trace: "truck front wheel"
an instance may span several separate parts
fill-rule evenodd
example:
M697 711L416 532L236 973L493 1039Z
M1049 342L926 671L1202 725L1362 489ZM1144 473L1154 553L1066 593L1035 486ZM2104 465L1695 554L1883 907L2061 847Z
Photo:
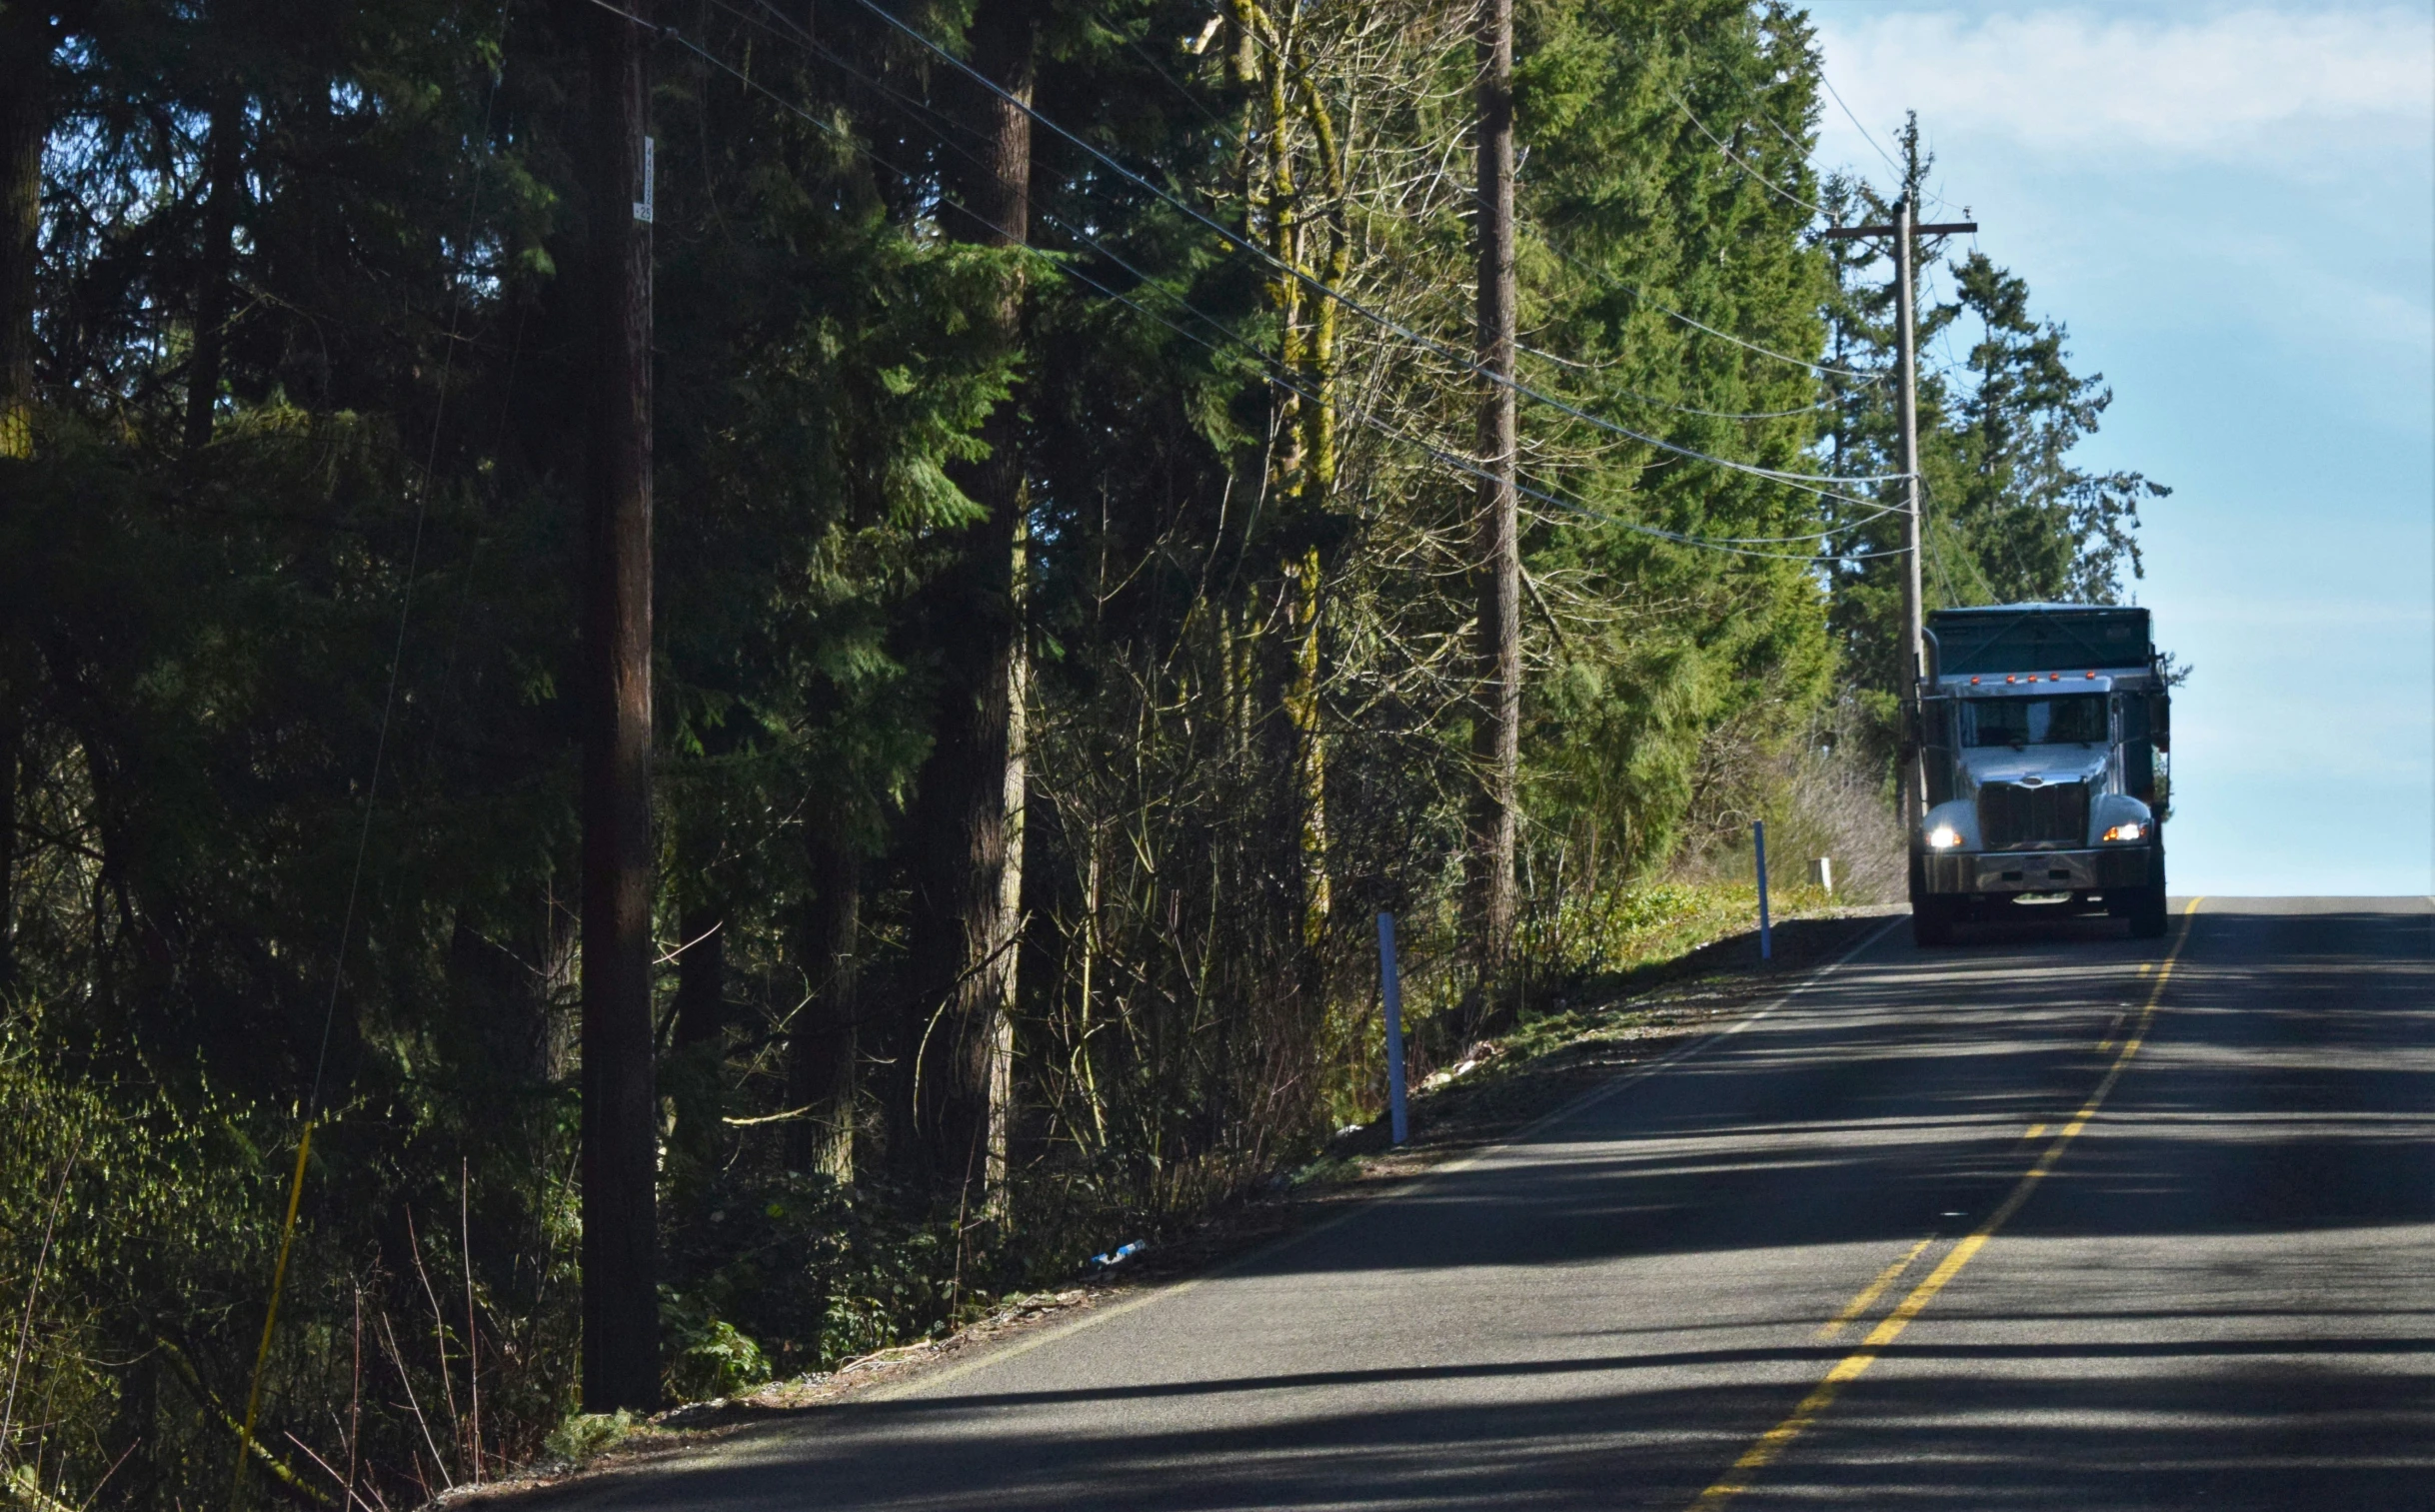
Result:
M1949 944L1953 936L1953 926L1959 911L1960 899L1932 894L1928 889L1925 864L1921 856L1914 852L1908 862L1908 892L1912 910L1912 931L1915 945L1922 947L1937 947Z
M1958 908L1956 899L1921 893L1912 897L1912 930L1915 944L1921 947L1942 947L1952 942Z
M2162 937L2167 927L2166 883L2164 853L2160 845L2152 855L2149 884L2134 893L2128 913L2130 934L2132 938L2147 939Z

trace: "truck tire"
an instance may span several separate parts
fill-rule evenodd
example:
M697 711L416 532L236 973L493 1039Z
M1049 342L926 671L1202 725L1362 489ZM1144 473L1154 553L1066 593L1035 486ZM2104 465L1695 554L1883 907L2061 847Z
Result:
M1951 938L1950 915L1942 900L1927 891L1924 862L1915 852L1909 859L1907 892L1912 912L1912 934L1916 947L1931 948L1947 944Z
M2150 871L2150 883L2135 894L2129 913L2131 938L2148 939L2162 937L2167 925L2166 882L2163 850L2160 845L2153 855Z
M1922 893L1912 898L1912 931L1915 945L1925 948L1944 947L1952 942L1957 909L1952 899Z

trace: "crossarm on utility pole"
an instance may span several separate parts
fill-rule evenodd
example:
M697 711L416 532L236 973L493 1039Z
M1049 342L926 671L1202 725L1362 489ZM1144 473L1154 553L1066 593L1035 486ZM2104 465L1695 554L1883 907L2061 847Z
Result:
M1895 225L1842 228L1827 228L1819 233L1822 239L1857 239L1871 237L1889 237L1898 233ZM1961 222L1918 225L1912 228L1914 235L1961 234L1974 234L1978 229L1976 222Z

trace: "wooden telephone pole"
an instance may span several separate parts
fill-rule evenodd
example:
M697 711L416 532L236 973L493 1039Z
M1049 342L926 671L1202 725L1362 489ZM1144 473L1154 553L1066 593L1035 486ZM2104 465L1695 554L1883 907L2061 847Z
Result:
M1891 238L1896 269L1897 384L1904 488L1903 683L1901 694L1906 729L1902 812L1906 833L1925 813L1925 774L1919 760L1918 702L1920 681L1925 676L1922 577L1923 527L1919 474L1917 423L1915 281L1916 237L1977 231L1976 222L1918 225L1909 196L1896 201L1892 225L1827 229L1826 239Z
M653 185L645 122L641 26L605 10L593 14L592 324L595 330L583 649L581 1157L582 1399L586 1412L657 1408L660 1394L656 1276L657 1121L651 976L653 961L652 424L651 322Z
M1499 971L1509 951L1514 919L1520 689L1521 684L1515 391L1516 297L1513 207L1512 0L1483 0L1478 37L1477 123L1478 227L1477 357L1483 373L1476 434L1481 476L1477 499L1477 682L1473 751L1477 778L1471 823L1470 904L1484 968Z

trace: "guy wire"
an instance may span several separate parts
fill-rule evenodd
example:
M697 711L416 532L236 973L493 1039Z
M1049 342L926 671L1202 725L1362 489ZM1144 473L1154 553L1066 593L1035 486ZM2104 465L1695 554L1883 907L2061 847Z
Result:
M362 816L312 1080L304 1103L297 1154L261 1337L251 1375L231 1488L231 1512L238 1512L250 1453L258 1452L255 1435L269 1350L272 1343L305 1180L311 1138L318 1115L330 1041L343 984L344 963L359 902L381 772L392 724L428 512L428 503L465 301L461 285L454 289L429 442L416 489L416 512L371 772L367 783ZM496 24L501 50L483 116L482 140L487 144L494 118L500 78L504 70L509 0L502 0ZM487 156L476 161L469 193L467 247L472 247L479 214L479 190Z

